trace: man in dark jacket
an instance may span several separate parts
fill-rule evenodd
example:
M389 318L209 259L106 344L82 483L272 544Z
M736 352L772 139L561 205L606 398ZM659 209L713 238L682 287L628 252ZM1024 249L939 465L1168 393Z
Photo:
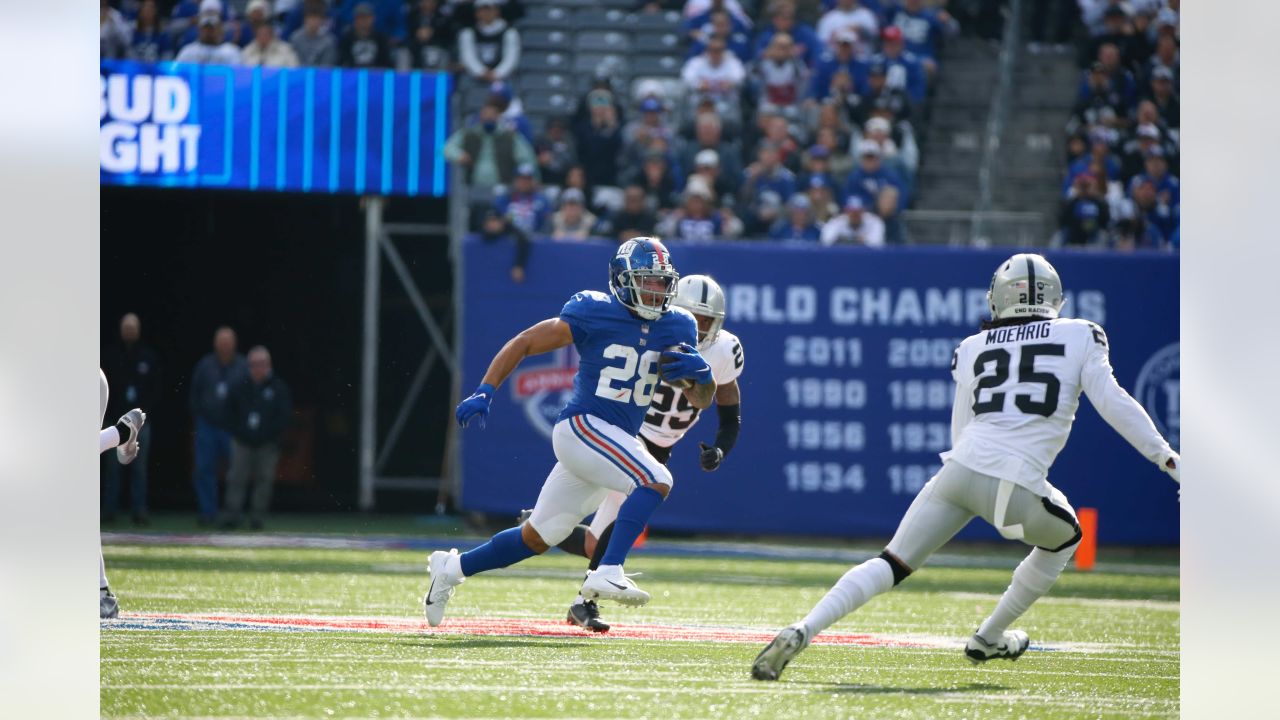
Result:
M230 392L248 370L244 357L236 352L236 334L230 327L222 326L215 332L214 351L203 357L192 371L189 406L195 423L195 470L193 478L201 526L211 526L215 521L218 509L217 472L219 463L229 458L230 446L228 403Z
M120 344L109 348L104 353L102 367L110 377L117 390L109 398L108 414L113 417L122 415L135 407L151 409L158 407L161 390L160 369L154 352L140 341L140 322L137 315L128 312L122 319L120 325ZM150 445L151 424L144 424L139 433L138 457L125 469L115 453L103 453L103 481L101 513L104 522L112 522L120 509L120 480L122 470L130 474L130 504L134 525L147 524L147 464Z
M250 528L256 530L263 528L263 519L269 508L280 451L280 440L290 421L292 414L291 396L287 385L273 374L270 355L266 347L256 346L248 353L248 377L241 379L232 392L229 404L231 438L231 464L227 478L227 492L222 527L230 529L241 525L245 498L251 481L254 487L249 516Z

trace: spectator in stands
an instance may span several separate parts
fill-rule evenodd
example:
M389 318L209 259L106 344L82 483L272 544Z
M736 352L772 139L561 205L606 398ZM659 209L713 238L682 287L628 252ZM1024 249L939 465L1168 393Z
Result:
M1156 69L1162 67L1168 69L1175 93L1180 85L1180 58L1178 42L1175 37L1167 35L1161 35L1157 37L1154 52L1145 65L1142 76L1142 84L1149 88Z
M1147 65L1155 50L1156 37L1152 23L1156 12L1155 8L1145 8L1135 13L1131 18L1132 36L1130 40L1128 58L1128 66L1137 73Z
M538 187L535 167L531 162L517 166L514 180L507 192L497 195L493 204L495 214L506 219L515 227L529 235L533 235L544 232L551 212L551 204Z
M1121 179L1121 166L1119 160L1111 153L1112 137L1112 132L1105 128L1098 127L1091 131L1088 136L1089 142L1089 153L1075 161L1069 166L1063 189L1064 195L1068 194L1073 186L1076 176L1091 173L1091 168L1098 164L1103 170L1102 174L1095 177L1099 182L1114 181Z
M1150 242L1158 246L1164 246L1171 241L1178 230L1179 222L1178 208L1162 200L1155 183L1140 176L1136 180L1132 190L1133 214L1143 220L1145 233L1156 237Z
M913 103L919 105L925 102L928 86L928 75L922 60L913 53L905 49L902 31L896 26L888 26L881 34L882 41L881 52L872 57L872 63L883 63L885 67L885 83L887 87L903 90Z
M1081 66L1088 66L1092 61L1100 59L1100 48L1105 44L1113 44L1116 48L1124 66L1133 66L1132 47L1134 40L1134 32L1129 20L1129 15L1124 5L1109 5L1104 11L1102 17L1102 32L1091 36L1087 44L1083 46L1084 53L1081 59Z
M195 467L193 481L199 512L198 521L201 526L209 526L214 523L218 510L217 474L219 465L229 458L232 420L229 406L229 395L247 371L246 359L236 351L236 334L230 327L222 326L216 331L213 344L214 350L199 361L191 372L189 406L195 425Z
M125 58L128 54L130 46L130 28L123 15L116 9L110 6L108 0L100 0L100 57L104 59L114 59Z
M856 35L851 29L843 28L834 33L834 50L823 54L812 74L808 96L814 105L828 99L834 99L843 106L851 103L856 104L856 100L849 100L848 96L858 96L864 94L867 89L865 67L855 56Z
M1145 163L1147 152L1156 146L1168 152L1164 145L1164 139L1160 128L1152 123L1141 123L1134 130L1130 139L1124 144L1121 168L1121 179L1127 184L1137 175L1142 173L1145 168Z
M390 42L387 37L375 28L374 8L371 4L364 2L356 5L354 9L354 17L351 27L344 33L340 45L340 61L343 66L359 68L391 68L394 64L391 54Z
M1163 122L1169 127L1175 129L1180 127L1180 104L1174 88L1172 71L1165 67L1161 66L1155 68L1152 73L1150 99L1155 105Z
M740 23L749 30L753 24L749 14L739 0L686 0L682 4L681 14L691 23L691 27L700 27L711 13L718 10L724 10L729 12L736 23Z
M823 225L820 237L821 243L826 246L837 244L852 244L873 247L882 247L885 242L885 232L884 223L873 213L866 211L863 200L858 194L852 194L845 200L843 213L834 217Z
M594 207L594 189L587 183L585 171L581 163L568 168L561 191L575 188L581 191L587 200L588 207L591 207L594 211L599 212L599 208Z
M802 145L796 133L797 128L789 123L782 116L762 111L759 114L760 129L762 133L762 141L772 143L779 151L779 162L794 174L799 172L801 168Z
M821 234L821 228L813 219L810 200L806 195L797 193L788 200L784 217L776 222L769 230L768 239L776 241L818 242Z
M170 59L172 55L171 36L161 26L156 0L143 0L138 7L138 12L132 32L128 56L131 59L144 62L157 62Z
M541 177L545 185L558 187L564 185L569 169L577 165L577 153L573 137L568 133L568 121L563 117L551 117L547 122L543 134L534 141L534 148Z
M861 6L858 0L837 0L834 6L823 15L817 26L817 37L827 48L834 48L837 34L842 30L848 30L855 34L855 52L858 57L865 57L870 55L879 32L879 19L871 9Z
M607 90L597 89L588 93L589 124L578 132L575 138L579 156L583 165L586 183L593 188L618 186L618 160L622 147L622 137L620 124L614 104L614 94Z
M241 64L249 66L282 67L297 67L299 63L299 58L290 44L278 38L275 27L271 22L263 21L258 23L254 29L254 40L241 51Z
M501 215L491 208L485 212L483 220L480 224L480 239L487 244L510 238L513 242L515 249L512 265L509 271L509 275L512 281L518 284L524 282L526 275L526 270L531 249L531 243L528 234L514 225L507 216Z
M862 207L874 207L877 198L885 186L892 186L898 189L899 195L899 209L905 208L909 200L904 183L901 178L891 171L883 167L880 148L876 143L864 139L858 145L859 165L848 177L844 190L845 197L856 195L862 199Z
M563 192L559 197L560 209L551 217L551 235L554 240L585 240L594 234L597 223L597 217L585 208L585 199L582 192L574 187Z
M221 20L217 14L202 12L197 19L197 39L183 47L175 58L175 62L199 64L234 65L238 63L240 58L240 50L236 45L225 41Z
M749 30L733 22L729 13L723 10L710 12L709 19L706 25L690 33L691 41L686 57L692 57L702 54L705 50L708 42L713 38L719 38L724 41L728 50L744 65L751 62L753 56Z
M1162 148L1155 146L1146 151L1144 172L1134 177L1130 183L1129 192L1132 197L1134 187L1143 182L1150 182L1155 189L1160 202L1170 207L1176 207L1180 205L1180 186L1179 179L1168 172L1168 165Z
M848 134L833 126L821 126L815 136L815 145L821 146L826 150L828 158L828 168L831 176L830 187L838 199L842 200L843 185L841 179L846 178L854 170L855 160L848 150L850 143Z
M816 143L809 147L804 156L803 171L798 177L798 187L803 190L809 187L815 178L819 179L829 187L836 185L836 179L831 170L831 151L827 146L820 143Z
M746 217L746 223L763 234L773 223L784 199L792 197L796 190L796 176L781 164L778 146L765 140L757 146L757 160L746 168L739 193L738 207L742 208ZM774 217L769 217L769 209L775 213Z
M263 23L275 24L272 16L270 0L250 0L244 7L243 17L236 17L231 30L234 43L243 49L255 40L256 28Z
M890 185L883 188L877 198L875 213L881 219L885 228L884 235L886 244L893 245L906 244L907 240L906 224L904 222L899 190L895 187Z
M148 422L140 429L138 455L131 465L122 466L116 453L103 453L102 520L111 523L120 510L120 479L122 472L130 475L130 504L133 524L144 525L148 522L147 501L147 479L151 429L159 416L156 410L159 406L162 390L160 367L155 354L140 338L140 321L136 314L128 313L120 321L120 343L104 350L102 366L112 385L107 412L107 417L118 417L134 407L144 408L148 415Z
M902 0L902 4L888 11L888 23L901 29L905 42L906 50L919 57L930 79L936 74L938 51L945 37L958 35L960 30L959 24L944 8L925 8L922 0Z
M338 26L344 28L355 23L362 12L367 9L372 19L375 32L388 39L390 43L401 43L406 39L405 10L405 0L339 0L332 14Z
M715 185L716 192L722 196L727 192L736 194L739 187L742 171L740 155L737 146L724 140L723 135L723 127L720 116L712 112L706 112L697 114L694 124L694 142L687 144L682 157L681 165L687 175L696 172L698 157L707 158L703 153L709 150L716 154L718 173L718 179Z
M722 203L732 203L736 189L736 184L730 178L727 172L722 171L720 154L715 150L705 149L698 152L695 157L693 171L690 176L697 176L702 178L713 191L715 197L720 199Z
M699 44L704 45L714 35L718 35L730 44L732 35L739 35L741 43L746 46L746 56L739 56L744 63L750 59L749 41L752 30L752 21L737 0L710 0L695 13L690 14L691 6L695 5L696 0L685 7L685 27L691 46ZM728 23L727 28L723 26L717 27L719 23L715 17L723 12L725 16L724 20Z
M802 60L794 55L792 37L786 33L778 33L773 35L762 56L751 68L752 88L761 111L779 114L791 120L797 119L799 115L800 101L807 87L807 70Z
M745 78L745 70L741 62L734 56L728 53L723 39L713 37L709 41L704 53L688 60L684 65L681 76L694 99L708 98L716 102L718 109L723 113L733 112L738 106L738 95Z
M640 166L632 169L624 175L622 185L638 185L645 191L647 204L662 213L674 208L678 202L679 186L665 154L657 150L650 150L645 155Z
M889 120L894 127L912 118L912 102L904 88L890 86L887 81L887 67L885 63L874 60L868 65L867 78L868 91L858 99L857 103L849 109L849 115L854 122L861 125L874 115L880 115Z
M459 59L468 75L474 80L490 83L509 78L519 65L521 46L519 31L499 15L499 0L475 0L475 27L465 27L458 35Z
M1110 210L1098 187L1098 179L1087 172L1076 177L1073 186L1072 195L1063 205L1059 220L1062 244L1070 246L1096 246L1104 243L1107 238L1106 234L1110 221Z
M1169 239L1164 237L1158 229L1148 221L1146 216L1138 210L1137 202L1130 200L1121 204L1116 215L1116 221L1111 229L1110 237L1111 247L1119 251L1130 251L1138 248L1147 249L1160 249L1170 247Z
M510 184L514 179L517 166L537 162L532 148L523 137L509 128L500 127L498 121L501 110L498 103L489 100L481 109L477 121L456 131L447 141L442 152L448 161L464 165L467 184L479 202L485 202L494 186Z
M793 56L804 62L807 68L814 67L824 50L823 44L812 27L805 23L796 23L796 7L793 0L774 0L768 5L769 24L761 28L756 38L753 50L753 58L762 56L775 34L784 33L792 37L791 49Z
M810 178L806 189L806 193L810 201L810 209L816 223L820 226L824 225L841 211L834 195L837 186L829 183L823 178L816 176Z
M519 98L514 97L514 93L509 83L498 81L489 85L488 101L495 103L500 108L499 124L517 132L531 144L534 140L533 127L523 112L523 106Z
M283 436L292 419L292 401L288 386L273 373L270 354L264 346L255 346L248 353L248 374L234 387L229 404L232 437L225 508L221 525L225 529L238 528L243 521L244 502L251 482L254 490L249 505L249 525L251 530L261 530L270 505Z
M863 126L862 141L875 143L879 147L882 165L889 171L899 176L903 181L904 188L909 191L914 187L915 172L918 164L918 155L913 139L909 134L904 137L910 141L900 146L893 136L893 128L890 122L883 117L876 116L868 119Z
M450 60L450 51L455 41L455 34L452 13L447 13L440 8L441 0L419 0L411 5L407 20L408 42L412 66L419 69L436 70L447 70Z
M1086 73L1076 101L1068 127L1069 133L1081 128L1088 129L1098 126L1116 127L1122 124L1122 120L1127 114L1128 105L1121 91L1113 87L1104 65L1096 61Z
M305 0L303 7L303 23L290 37L290 43L299 57L300 65L309 66L330 67L336 65L338 60L338 50L337 41L329 27L329 22L325 0Z
M723 237L736 237L742 233L741 223L727 211L716 209L713 205L712 191L701 178L694 176L689 181L685 189L683 205L669 214L659 225L657 229L661 237L670 240L697 241L708 241Z
M622 70L612 58L607 58L596 69L593 75L592 86L580 97L571 120L570 128L576 137L580 137L589 131L592 124L592 100L598 101L603 96L614 107L614 117L618 126L625 126L627 113L623 105L623 93L614 87L614 78Z
M611 214L601 227L601 234L614 238L619 242L638 236L651 236L655 231L658 220L653 210L647 206L644 188L635 184L626 186L624 193L624 202L622 208Z
M640 116L627 124L622 131L624 153L627 157L627 164L632 165L642 158L651 140L660 139L669 143L674 139L675 133L667 123L665 117L665 109L662 102L650 96L639 103Z

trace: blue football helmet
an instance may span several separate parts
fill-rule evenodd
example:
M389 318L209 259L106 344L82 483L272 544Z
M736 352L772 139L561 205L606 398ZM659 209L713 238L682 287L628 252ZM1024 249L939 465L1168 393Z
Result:
M678 274L671 262L669 252L659 239L651 237L635 237L621 244L609 265L609 289L619 302L640 317L647 320L656 320L669 310L677 291ZM644 287L644 281L658 277L662 283L661 287Z

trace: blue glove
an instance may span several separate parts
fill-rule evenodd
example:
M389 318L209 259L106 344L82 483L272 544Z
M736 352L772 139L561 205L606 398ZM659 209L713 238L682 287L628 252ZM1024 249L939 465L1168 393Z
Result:
M660 365L660 371L663 379L669 382L686 379L692 380L695 384L705 384L712 381L712 371L705 359L694 347L686 343L680 343L680 352L669 350L662 352L662 358L666 361Z
M480 428L484 430L486 419L489 413L493 395L495 391L494 386L486 383L480 385L473 394L459 403L455 411L455 417L460 427L466 428L472 419L478 418Z

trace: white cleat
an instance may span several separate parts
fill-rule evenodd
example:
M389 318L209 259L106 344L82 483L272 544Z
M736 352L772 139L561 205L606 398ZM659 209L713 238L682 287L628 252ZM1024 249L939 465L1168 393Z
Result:
M785 667L795 656L809 645L809 636L803 624L797 623L780 631L774 639L761 651L752 665L751 672L753 679L765 681L776 681Z
M115 595L111 592L109 588L100 588L100 619L113 619L118 617L119 611L118 601Z
M448 552L436 551L429 556L428 571L432 581L423 600L424 612L430 626L435 627L441 625L447 604L454 594L456 586L466 579L459 574L450 573L448 569L449 561L458 554L456 549L452 549Z
M650 599L650 594L640 588L627 576L623 574L621 567L616 566L589 571L580 591L584 599L589 600L601 599L614 601L627 606L644 606Z
M1004 659L1012 661L1016 660L1029 648L1029 636L1022 630L1010 630L1004 632L1000 640L995 643L988 643L976 633L967 643L965 649L965 656L975 665L979 665L991 659Z
M123 466L131 463L137 456L139 449L139 434L146 420L146 414L140 409L134 408L120 418L119 423L125 424L130 429L130 439L127 443L117 446L116 451L118 460Z

